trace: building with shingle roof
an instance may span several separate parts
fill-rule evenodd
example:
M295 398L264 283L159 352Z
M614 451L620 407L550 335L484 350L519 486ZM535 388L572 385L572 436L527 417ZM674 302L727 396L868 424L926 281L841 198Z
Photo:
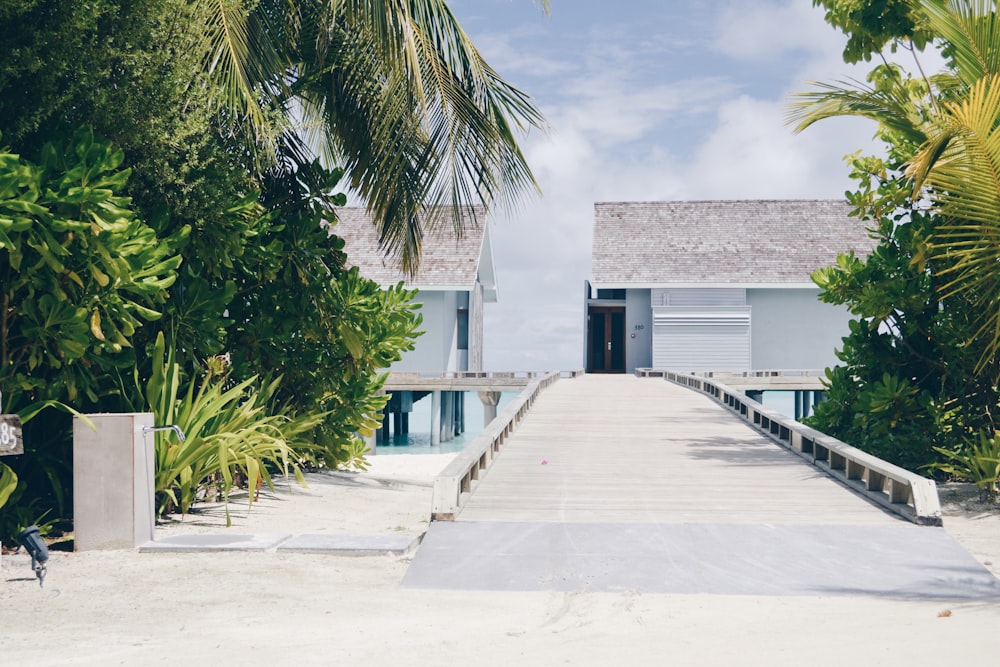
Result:
M406 276L397 258L390 256L380 247L378 230L369 213L363 208L348 207L337 210L338 222L331 231L344 239L349 265L358 267L361 275L386 287L401 282L420 291L414 301L420 303L424 334L417 339L416 348L393 366L392 371L477 371L483 368L483 303L497 302L498 294L490 236L485 213L481 208L463 210L464 233L458 235L449 220L434 226L424 226L421 257L418 273L413 276Z
M848 331L849 312L842 307L821 303L810 273L835 262L839 253L850 251L864 257L876 246L863 221L849 216L849 205L841 200L731 200L595 203L591 279L588 283L586 369L595 372L631 372L638 368L687 370L813 369L836 364L835 351Z

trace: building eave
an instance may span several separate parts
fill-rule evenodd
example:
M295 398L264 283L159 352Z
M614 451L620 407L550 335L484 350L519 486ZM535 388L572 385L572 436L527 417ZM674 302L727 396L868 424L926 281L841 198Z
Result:
M691 283L637 283L615 282L598 282L591 280L592 289L704 289L708 288L715 289L731 289L735 288L742 289L820 289L813 283L707 283L703 282Z

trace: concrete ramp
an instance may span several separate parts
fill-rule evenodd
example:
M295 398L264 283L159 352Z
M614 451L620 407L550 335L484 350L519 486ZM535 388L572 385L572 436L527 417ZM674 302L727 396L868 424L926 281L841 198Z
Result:
M401 585L406 588L511 591L567 591L786 596L864 595L911 599L1000 599L1000 582L942 529L900 523L891 526L610 523L435 522L431 525Z

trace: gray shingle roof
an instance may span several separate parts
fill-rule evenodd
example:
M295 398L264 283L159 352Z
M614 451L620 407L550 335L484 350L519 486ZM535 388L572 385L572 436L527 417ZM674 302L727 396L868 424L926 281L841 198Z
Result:
M443 288L471 289L475 284L479 270L486 232L486 219L482 209L476 208L474 218L471 210L464 210L465 231L461 238L457 238L449 219L431 230L425 226L419 272L412 279L405 276L396 257L387 257L379 245L378 232L368 212L364 208L346 207L337 210L338 222L332 232L344 239L349 265L358 266L362 275L384 286L403 281L410 286L424 289Z
M734 201L685 201L596 203L593 233L592 272L594 285L600 285L785 284L810 283L810 272L833 263L839 253L852 250L865 257L875 245L866 230L866 223L848 216L849 206L844 200L738 200Z

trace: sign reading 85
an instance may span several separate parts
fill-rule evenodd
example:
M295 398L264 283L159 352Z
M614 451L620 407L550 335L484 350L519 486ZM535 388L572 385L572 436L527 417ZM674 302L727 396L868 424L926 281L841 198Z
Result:
M0 415L0 456L7 455L19 454L23 453L23 446L21 430L21 424L19 416L15 414L7 414L5 415Z

